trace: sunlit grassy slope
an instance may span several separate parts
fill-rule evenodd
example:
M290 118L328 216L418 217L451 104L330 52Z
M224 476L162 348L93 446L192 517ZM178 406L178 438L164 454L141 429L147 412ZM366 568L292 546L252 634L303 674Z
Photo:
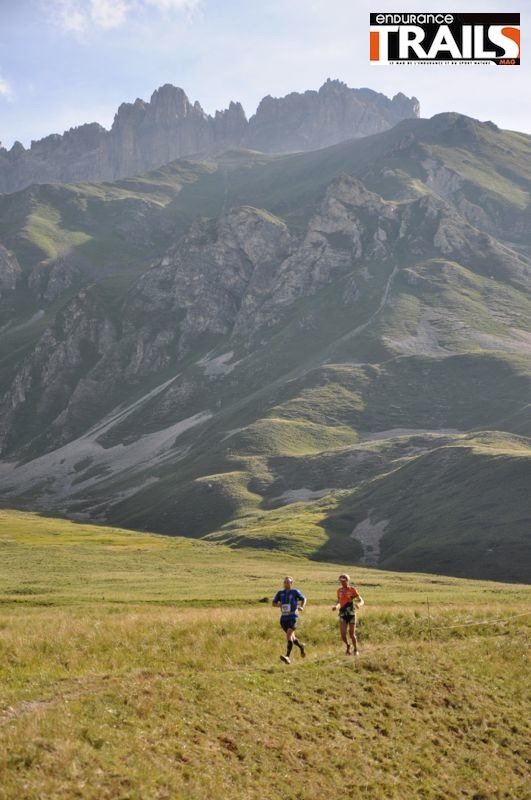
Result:
M137 799L193 800L207 796L241 799L320 798L482 798L526 798L530 708L525 663L531 589L521 586L358 569L352 575L366 602L360 621L361 658L344 656L332 610L338 573L350 565L321 564L270 552L233 551L218 545L76 524L15 512L0 513L0 799L5 800ZM286 667L279 661L283 636L269 601L288 572L309 598L299 629L309 654Z

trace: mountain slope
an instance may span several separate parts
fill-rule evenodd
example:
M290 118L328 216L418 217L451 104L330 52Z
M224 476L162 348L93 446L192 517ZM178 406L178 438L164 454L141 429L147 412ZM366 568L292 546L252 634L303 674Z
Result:
M523 489L529 476L529 438L531 434L531 274L529 251L530 138L451 114L428 120L407 120L385 133L311 153L280 157L234 150L213 162L178 162L143 178L114 184L31 188L2 200L9 270L3 303L12 313L0 335L11 348L0 364L3 457L0 478L5 503L162 532L222 539L238 545L273 546L308 555L511 580L528 580L525 564L531 506ZM75 283L45 280L37 293L35 275L78 256L84 246L71 232L91 236L103 258L79 265ZM38 244L33 219L36 197L54 218L52 242L63 241L60 257L27 249L28 240ZM515 492L497 495L495 515L486 510L485 497L508 483ZM77 205L75 224L65 210L75 196ZM471 197L485 213L476 217ZM116 257L106 242L114 235Z

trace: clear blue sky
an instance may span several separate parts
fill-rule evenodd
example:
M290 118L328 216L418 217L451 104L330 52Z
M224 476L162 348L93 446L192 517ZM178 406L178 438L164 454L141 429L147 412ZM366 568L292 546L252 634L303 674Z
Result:
M277 96L320 86L327 77L338 78L353 87L367 86L391 96L399 91L419 97L422 117L453 110L481 119L491 119L501 127L531 132L531 73L526 26L531 20L523 5L531 7L531 1L515 3L497 0L466 0L446 4L432 0L383 0L379 3L361 0L0 0L0 141L9 148L16 139L28 146L31 140L86 122L97 121L109 128L119 103L140 97L147 100L158 86L168 82L182 87L192 101L198 100L208 113L226 107L230 100L240 100L249 117L265 94ZM369 11L521 11L523 65L518 67L372 66L368 62Z

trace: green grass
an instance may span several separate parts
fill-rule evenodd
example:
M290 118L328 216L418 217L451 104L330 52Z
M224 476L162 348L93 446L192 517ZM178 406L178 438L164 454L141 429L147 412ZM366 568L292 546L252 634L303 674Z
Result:
M81 525L15 512L2 512L0 519L0 771L1 800L73 799L190 800L223 793L236 800L357 796L362 800L453 797L521 800L526 793L526 749L530 736L525 654L531 595L529 587L358 569L267 552L232 551L224 546ZM309 598L299 629L309 655L287 667L279 662L283 635L269 601L288 572ZM355 661L344 656L332 607L338 574L347 567L366 602L358 627L362 656Z
M231 438L230 446L242 455L264 453L270 455L299 455L315 453L327 449L331 449L355 443L357 438L356 432L345 426L338 426L322 425L302 420L286 419L268 417L259 421L235 434Z
M325 425L333 421L340 421L345 422L354 418L355 414L363 410L363 402L361 393L352 391L338 383L329 382L324 385L313 387L303 387L299 395L272 409L272 413L277 416L293 420L308 420L315 424Z
M293 556L301 555L311 557L328 546L331 561L337 555L322 524L326 510L332 503L323 503L295 503L287 507L265 512L254 509L243 516L222 526L220 531L206 537L206 540L227 543L234 547L265 549Z
M63 226L60 213L54 208L46 205L38 205L28 217L22 234L36 247L41 251L42 258L54 260L76 248L92 239L85 231L70 231Z
M171 226L172 234L181 233L197 213L209 213L200 209L194 210L193 203L178 201L181 191L188 191L198 179L207 182L216 167L200 162L178 162L141 177L101 184L39 185L0 198L0 235L3 241L9 241L23 269L28 271L41 261L69 255L91 263L103 278L111 271L149 264L156 253L161 253L170 243L167 227ZM222 201L221 196L211 213L219 213Z

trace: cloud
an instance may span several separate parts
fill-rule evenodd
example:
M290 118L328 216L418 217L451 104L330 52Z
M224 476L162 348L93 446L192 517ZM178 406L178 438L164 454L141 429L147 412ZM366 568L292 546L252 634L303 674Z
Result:
M80 35L94 29L107 30L117 29L124 25L133 14L143 10L154 9L164 13L179 11L191 11L199 5L200 0L55 0L53 11L54 20L67 32L74 33Z
M123 24L127 15L131 8L131 6L123 0L91 0L90 5L90 13L91 19L95 26L105 29L110 29L118 27Z
M89 21L88 9L83 7L75 0L58 0L55 7L57 15L57 20L60 25L66 32L81 33L87 28Z
M0 76L0 97L7 99L11 99L12 95L12 90L10 85L5 79Z
M163 11L184 10L191 10L199 5L199 0L144 0L146 6L150 6L155 7Z
M146 6L154 6L162 11L189 11L194 8L199 4L199 0L144 0Z
M67 32L82 34L93 28L107 30L118 28L123 25L134 5L128 0L56 0L54 17L61 27Z

